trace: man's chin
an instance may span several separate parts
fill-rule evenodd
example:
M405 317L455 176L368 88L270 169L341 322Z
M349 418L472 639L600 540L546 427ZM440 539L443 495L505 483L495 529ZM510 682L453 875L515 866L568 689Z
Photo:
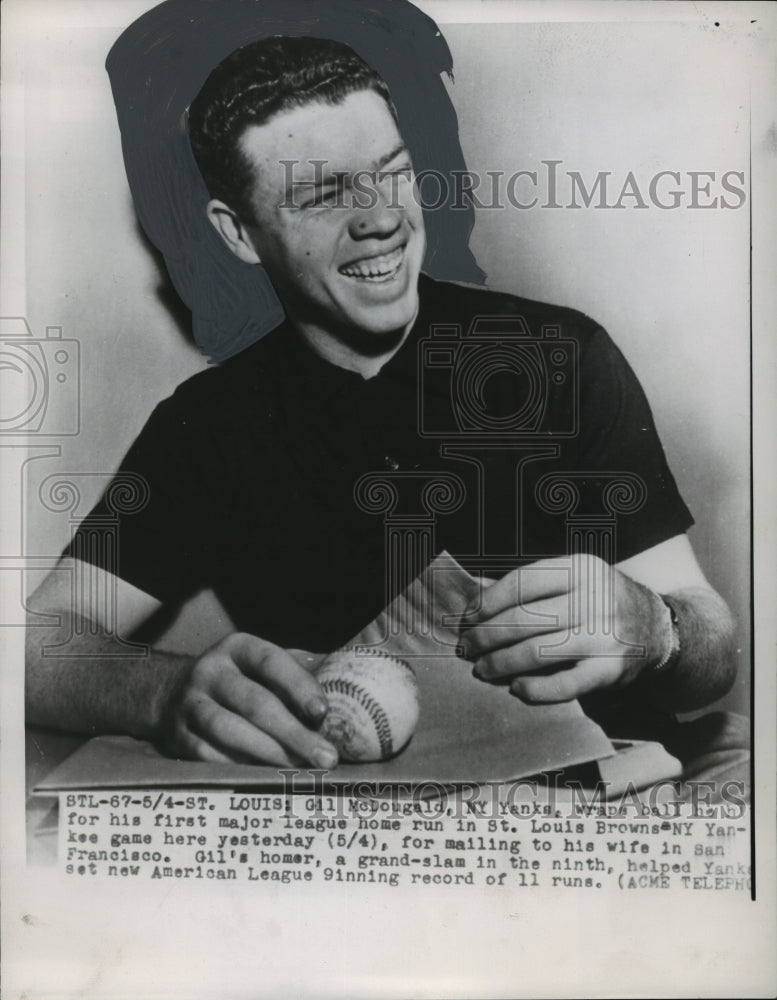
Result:
M397 340L402 339L417 315L418 305L417 294L405 301L396 304L393 308L376 307L354 310L349 314L350 325L355 337L367 343L374 343L376 354Z

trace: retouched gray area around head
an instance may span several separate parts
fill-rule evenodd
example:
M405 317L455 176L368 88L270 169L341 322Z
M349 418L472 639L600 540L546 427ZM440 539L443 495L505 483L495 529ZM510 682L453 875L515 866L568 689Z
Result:
M444 178L466 169L458 135L458 121L441 75L452 75L452 56L435 22L406 0L253 0L167 0L131 24L111 49L107 62L121 133L125 166L138 218L149 239L163 253L173 286L192 312L194 337L201 350L215 363L236 354L281 323L284 311L262 266L244 264L230 254L206 218L205 208L209 195L192 156L185 125L185 111L215 66L237 47L273 35L306 35L345 41L385 79L396 107L403 136L412 155L416 174L432 169ZM468 246L475 215L472 206L450 208L457 187L449 182L447 203L424 214L428 241L423 270L435 278L483 283L484 276Z

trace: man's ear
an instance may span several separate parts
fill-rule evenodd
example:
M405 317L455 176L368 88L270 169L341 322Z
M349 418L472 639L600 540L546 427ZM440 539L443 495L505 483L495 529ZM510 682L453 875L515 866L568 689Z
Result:
M209 220L232 253L242 261L251 264L260 263L260 259L243 224L235 211L222 201L217 199L213 199L207 203L206 212Z

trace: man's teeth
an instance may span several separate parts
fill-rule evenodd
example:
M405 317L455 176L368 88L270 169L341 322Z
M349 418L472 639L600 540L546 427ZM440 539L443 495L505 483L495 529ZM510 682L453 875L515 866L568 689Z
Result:
M340 267L340 272L347 276L362 278L381 278L386 277L394 273L401 263L405 247L400 247L391 253L359 261Z

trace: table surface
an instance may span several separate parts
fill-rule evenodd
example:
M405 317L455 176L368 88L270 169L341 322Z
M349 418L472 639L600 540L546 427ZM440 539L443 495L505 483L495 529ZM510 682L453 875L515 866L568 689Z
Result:
M34 794L33 789L62 762L86 742L86 738L28 727L26 734L26 811L27 859L29 864L50 866L56 863L59 803L57 795ZM625 771L631 779L641 770L639 744L635 745L637 752L627 744L621 744L617 756L621 774ZM557 788L563 801L565 791L562 786Z

